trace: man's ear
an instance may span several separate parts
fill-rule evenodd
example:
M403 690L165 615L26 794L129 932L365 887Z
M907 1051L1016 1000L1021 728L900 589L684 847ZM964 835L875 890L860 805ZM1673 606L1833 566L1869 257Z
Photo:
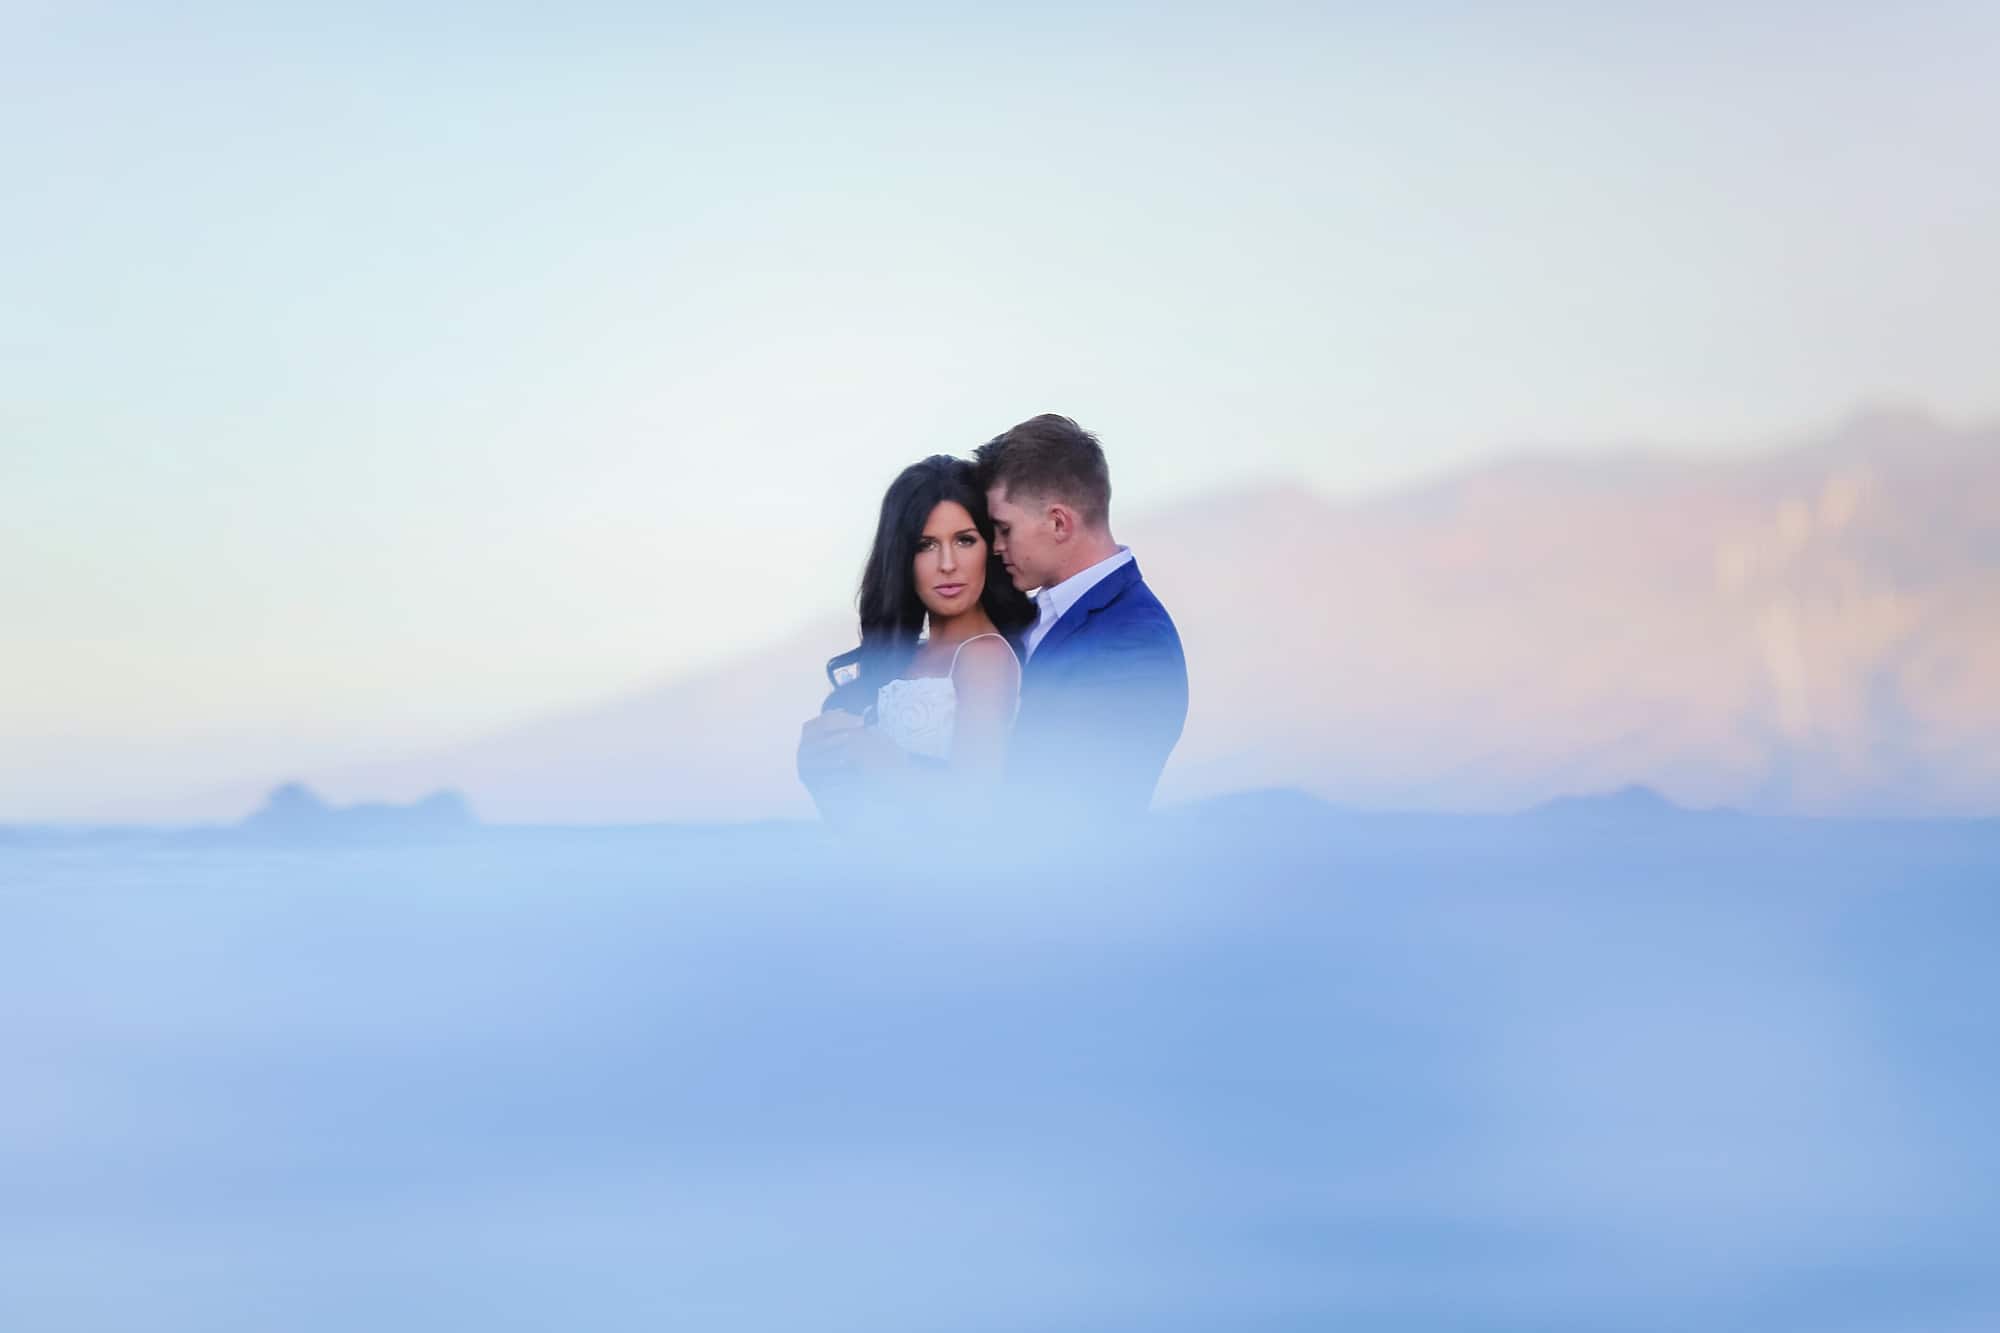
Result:
M1050 505L1048 512L1052 535L1057 542L1064 542L1070 539L1078 529L1077 515L1071 508L1060 503Z

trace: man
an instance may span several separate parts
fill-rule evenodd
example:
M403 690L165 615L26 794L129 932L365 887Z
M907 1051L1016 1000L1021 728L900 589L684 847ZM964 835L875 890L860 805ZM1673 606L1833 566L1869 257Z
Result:
M1010 784L1031 810L1053 816L1077 809L1136 815L1148 808L1162 770L1185 725L1188 685L1184 653L1173 619L1145 583L1130 550L1118 544L1110 532L1108 467L1098 440L1069 418L1047 413L1019 424L976 450L975 459L994 523L994 546L1018 588L1035 593L1039 616L1025 636L1021 698L1007 765Z

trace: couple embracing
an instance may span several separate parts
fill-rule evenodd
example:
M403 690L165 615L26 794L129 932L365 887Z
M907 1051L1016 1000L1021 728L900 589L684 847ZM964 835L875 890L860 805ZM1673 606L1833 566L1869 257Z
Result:
M1043 414L981 445L971 462L940 454L906 467L886 491L860 592L860 644L826 666L834 691L802 731L797 770L826 818L838 822L910 817L960 822L1005 812L1053 820L1142 814L1182 730L1189 700L1185 659L1173 620L1145 583L1132 553L1111 536L1109 470L1097 439L1068 418Z

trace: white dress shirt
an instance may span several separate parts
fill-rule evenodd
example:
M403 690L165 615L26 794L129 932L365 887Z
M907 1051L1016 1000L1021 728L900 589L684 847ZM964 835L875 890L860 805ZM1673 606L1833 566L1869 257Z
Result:
M1026 657L1030 659L1042 640L1064 614L1078 603L1093 587L1134 558L1128 546L1119 546L1115 554L1085 569L1056 585L1037 591L1035 598L1039 613L1037 622L1029 631L1025 639Z

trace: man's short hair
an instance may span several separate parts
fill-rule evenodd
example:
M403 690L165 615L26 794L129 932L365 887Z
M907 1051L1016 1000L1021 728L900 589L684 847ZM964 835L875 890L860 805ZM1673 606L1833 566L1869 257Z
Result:
M975 462L983 489L1002 487L1011 500L1027 495L1068 504L1087 527L1106 527L1111 491L1108 467L1099 440L1068 417L1045 413L1018 424L975 450Z

